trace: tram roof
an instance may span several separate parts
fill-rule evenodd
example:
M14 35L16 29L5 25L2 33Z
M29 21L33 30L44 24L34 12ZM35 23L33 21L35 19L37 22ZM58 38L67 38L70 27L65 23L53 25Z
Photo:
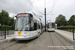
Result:
M32 11L24 11L26 12L22 11L24 12L20 12L17 14L22 13L29 13L33 15L33 17L44 25L46 25L44 23L38 15L36 15L36 13Z

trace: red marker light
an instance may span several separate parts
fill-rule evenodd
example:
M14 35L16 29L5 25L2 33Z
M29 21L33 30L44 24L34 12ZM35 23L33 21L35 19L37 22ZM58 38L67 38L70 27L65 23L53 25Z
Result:
M53 23L48 23L51 24Z
M21 15L18 15L18 17L21 17Z
M37 25L39 25L38 23Z

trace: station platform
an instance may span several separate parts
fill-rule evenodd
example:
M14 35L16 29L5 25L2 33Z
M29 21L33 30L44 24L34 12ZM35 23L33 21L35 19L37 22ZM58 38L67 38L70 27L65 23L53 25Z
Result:
M73 40L73 33L71 32L66 31L57 29L54 29L54 31L64 38L66 40L72 43L75 43L75 40Z

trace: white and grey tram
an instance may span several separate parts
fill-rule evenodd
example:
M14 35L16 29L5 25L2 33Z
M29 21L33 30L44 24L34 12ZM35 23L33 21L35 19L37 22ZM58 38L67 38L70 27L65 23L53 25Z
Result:
M19 13L15 16L16 18L15 29L14 36L15 34L15 39L18 40L28 40L32 39L36 37L39 37L42 32L43 34L44 28L43 29L44 25L44 24L38 16L33 12L25 12L27 13L22 12L24 13Z
M48 29L46 30L50 31L54 31L53 27L54 29L54 23L52 22L48 22Z

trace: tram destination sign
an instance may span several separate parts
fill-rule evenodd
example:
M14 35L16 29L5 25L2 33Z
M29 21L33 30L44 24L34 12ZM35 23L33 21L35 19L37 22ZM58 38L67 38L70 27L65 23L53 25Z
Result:
M17 17L24 17L28 16L28 14L18 14Z

